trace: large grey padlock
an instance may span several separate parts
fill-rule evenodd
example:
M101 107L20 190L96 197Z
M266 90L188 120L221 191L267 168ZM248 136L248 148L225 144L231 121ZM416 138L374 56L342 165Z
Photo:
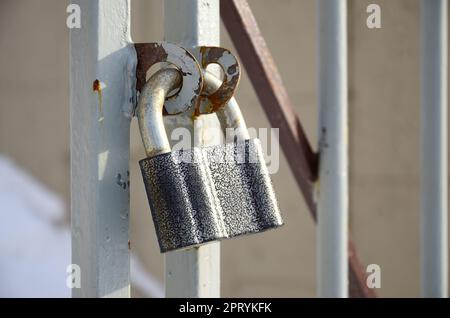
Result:
M140 165L161 252L165 252L247 234L256 233L280 226L282 221L265 163L259 142L256 138L222 145L171 152L162 117L164 100L168 92L179 86L180 76L178 71L171 69L163 69L152 76L142 90L138 108L138 117L141 134L148 158L141 160ZM224 118L227 107L217 113L222 118L221 122L237 122L230 118ZM234 158L248 158L243 162Z

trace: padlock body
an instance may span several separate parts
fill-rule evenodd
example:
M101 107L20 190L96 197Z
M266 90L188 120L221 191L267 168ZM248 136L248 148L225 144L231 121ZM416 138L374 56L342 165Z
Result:
M172 152L141 160L140 165L161 252L191 247L213 241L259 232L278 227L283 224L271 182L265 163L259 139L251 139L243 141L214 146Z

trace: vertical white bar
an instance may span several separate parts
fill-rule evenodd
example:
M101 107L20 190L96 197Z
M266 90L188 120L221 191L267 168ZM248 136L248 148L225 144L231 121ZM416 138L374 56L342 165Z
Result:
M448 297L448 221L447 182L448 175L447 166L447 62L448 55L447 40L447 0L422 0L421 15L422 44L421 79L422 90L421 95L422 112L421 116L422 128L421 153L422 185L422 244L421 248L422 268L422 296L427 297Z
M184 251L172 252L167 253L165 258L166 264L165 281L166 297L220 297L220 243L211 243L200 247ZM219 46L220 42L220 23L219 0L165 0L165 40L190 49L203 45ZM207 128L217 127L220 132L218 119L215 115L200 116L195 122L196 128L195 146L206 145L218 142L217 138L208 138ZM189 117L184 118L178 116L172 120L165 120L169 130L181 125L188 126L193 122Z
M129 0L79 0L72 3L79 5L81 12L81 29L71 29L70 40L70 68L71 74L70 97L71 149L71 211L72 233L72 262L80 266L81 272L81 288L73 288L73 297L130 297L129 271L130 267L128 240L129 190L128 184L129 140L130 111L133 107L134 71L136 60L134 49L129 46L130 39L129 24ZM101 91L94 90L96 79L100 84Z
M318 197L318 248L317 253L318 297L348 297L348 137L347 62L347 7L346 0L318 0L318 49L319 53L318 68L319 132L319 143L320 159Z

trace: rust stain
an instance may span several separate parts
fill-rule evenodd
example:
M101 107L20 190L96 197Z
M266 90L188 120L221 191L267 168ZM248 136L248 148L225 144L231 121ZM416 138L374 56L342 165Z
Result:
M226 77L218 90L208 96L202 96L202 78L200 73L199 83L194 89L194 98L191 99L190 106L193 106L194 111L191 119L195 120L202 114L209 114L217 111L226 105L233 95L240 78L239 65L237 61L231 65L223 65L222 60L224 54L228 54L232 55L229 50L221 47L212 47L204 46L200 48L201 64L204 69L210 64L219 64L225 72ZM173 59L173 53L169 47L164 46L160 43L134 43L138 61L136 71L136 88L139 92L143 87L146 81L146 73L149 68L156 63L161 62L166 62ZM191 72L178 67L178 70L182 73L183 77L192 76ZM172 98L178 97L181 90L169 97ZM184 51L188 58L193 58L188 51ZM207 102L207 106L202 109L201 102ZM163 112L164 116L169 115L164 107Z
M104 120L103 108L102 103L102 92L101 83L97 78L93 83L93 91L98 93L98 97L99 101L98 105L99 117L98 121L101 122Z
M200 114L198 109L197 108L193 111L195 112L191 115L191 120L194 121L198 119L201 114Z
M209 100L212 106L211 112L215 112L224 107L233 96L239 80L239 75L233 77L228 81L224 81L218 90L212 94L208 96L208 100Z
M228 66L226 70L224 68L226 66L219 62L220 58L226 53L228 53L232 55L230 51L224 48L220 47L201 47L200 50L202 60L201 63L203 68L206 69L207 65L215 63L215 64L219 64L228 76L225 77L221 86L213 93L207 97L209 104L207 110L205 110L205 114L216 112L227 104L234 94L236 88L238 84L240 78L239 65L237 60L235 64Z
M94 79L93 86L93 91L101 91L101 87L100 82L97 78L95 81Z
M229 50L219 47L209 47L205 46L200 48L200 52L202 57L202 68L206 68L208 64L215 63L222 57L225 52L229 52Z
M187 81L190 83L183 87L183 85L174 93L167 97L171 105L176 105L171 108L171 114L168 113L166 108L163 109L163 116L174 115L182 112L191 107L197 107L197 98L201 92L203 84L203 80L199 64L193 56L185 49L179 46L170 43L162 42L156 43L134 43L137 56L136 77L136 90L141 91L145 84L147 72L151 67L157 63L166 62L173 64L183 77L183 81ZM181 98L184 100L177 104L172 101L176 98ZM194 78L198 78L198 85L192 82ZM193 92L194 98L190 99L190 92Z
M158 43L135 43L135 47L137 55L138 65L137 63L136 74L137 81L136 84L136 88L139 92L145 84L146 80L146 74L148 69L153 65L159 62L163 62L167 61L168 54L162 44Z
M201 95L200 95L197 101L197 103L195 107L194 106L194 111L191 117L192 120L194 121L198 119L198 117L202 114L200 110L200 108L201 104L205 97Z

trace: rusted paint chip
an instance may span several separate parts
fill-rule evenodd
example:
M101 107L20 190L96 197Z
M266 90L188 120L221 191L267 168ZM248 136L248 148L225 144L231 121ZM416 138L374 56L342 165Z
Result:
M137 76L136 88L139 92L142 89L146 81L146 74L150 67L161 62L167 62L171 64L182 74L183 78L181 89L175 94L167 98L165 105L165 113L172 115L182 113L192 107L198 108L199 98L203 85L203 79L200 67L193 55L183 48L173 44L165 42L160 43L138 43L134 44L136 50L138 63L137 62L136 78Z
M92 87L93 91L98 93L98 110L99 116L98 120L99 122L103 122L104 118L102 100L102 84L98 79L94 79Z
M94 79L93 86L93 91L101 91L101 85L99 80L97 78L95 81Z

